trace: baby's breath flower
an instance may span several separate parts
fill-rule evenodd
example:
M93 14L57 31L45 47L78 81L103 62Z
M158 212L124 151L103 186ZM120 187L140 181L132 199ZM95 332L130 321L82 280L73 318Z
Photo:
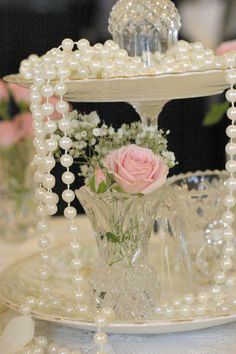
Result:
M98 128L94 128L93 131L93 135L97 137L101 136L100 135L100 129Z

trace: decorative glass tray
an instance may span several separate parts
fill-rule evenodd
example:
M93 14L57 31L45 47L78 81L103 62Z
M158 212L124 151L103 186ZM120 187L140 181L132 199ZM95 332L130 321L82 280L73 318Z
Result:
M36 254L16 263L4 272L1 277L0 288L0 302L5 305L15 310L19 308L27 296L35 296L39 295L40 283L38 276L38 270L40 263L40 257ZM151 320L140 322L115 322L110 324L106 331L111 333L136 334L151 334L189 331L216 326L232 322L236 320L236 311L224 316L218 316L216 313L211 316L194 317L184 318L180 320ZM61 299L70 299L73 290L72 279L70 268L70 263L71 257L67 246L65 245L51 249L50 254L51 254L50 269L52 276L50 285L53 287L54 295ZM43 308L32 313L34 317L40 319L61 324L67 326L82 329L95 331L96 327L92 317L75 313L66 315L63 311L56 307L51 309ZM88 276L96 264L96 251L95 242L83 242L82 258L86 259L83 273ZM158 268L158 262L157 241L154 236L152 241L149 254L150 262L154 268Z
M230 85L225 82L225 70L207 70L209 71L189 72L174 74L163 74L156 76L144 76L125 78L103 79L67 80L66 81L68 91L65 97L67 100L77 102L146 102L162 100L166 101L174 99L199 97L217 94L225 90ZM27 87L31 86L31 82L23 79L19 74L6 76L3 80Z

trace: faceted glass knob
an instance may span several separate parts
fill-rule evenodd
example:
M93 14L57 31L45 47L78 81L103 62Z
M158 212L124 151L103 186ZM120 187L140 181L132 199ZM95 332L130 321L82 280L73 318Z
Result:
M152 63L152 53L158 51L162 53L165 51L178 40L178 33L181 26L180 16L173 2L169 0L119 0L112 9L109 20L109 30L113 37L114 41L118 43L120 47L126 50L130 56L138 56L142 58L146 66L150 66Z

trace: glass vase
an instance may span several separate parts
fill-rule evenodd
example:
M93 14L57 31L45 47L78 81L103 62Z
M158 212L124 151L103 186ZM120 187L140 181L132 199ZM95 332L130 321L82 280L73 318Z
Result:
M97 308L108 306L114 309L118 318L122 320L142 320L146 318L150 318L160 297L160 283L157 275L148 262L147 256L150 237L154 224L159 203L164 193L164 188L147 195L129 195L124 193L112 192L107 192L100 194L93 193L90 189L85 186L77 191L77 196L81 203L94 229L99 255L98 265L91 279L91 297Z
M225 209L223 201L226 191L225 184L228 174L224 171L198 171L195 173L188 173L173 177L169 179L169 192L175 195L179 205L178 211L182 218L185 225L187 238L189 242L193 261L200 279L212 281L213 275L219 270L218 266L222 251L224 224L222 216Z
M0 149L0 220L0 237L7 242L19 242L25 240L33 234L35 230L36 217L33 187L33 168L31 167L33 146L31 141L26 140L18 143L10 147Z

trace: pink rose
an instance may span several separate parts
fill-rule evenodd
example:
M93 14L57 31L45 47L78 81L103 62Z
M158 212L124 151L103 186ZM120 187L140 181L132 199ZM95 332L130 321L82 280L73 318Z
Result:
M228 52L235 51L236 51L236 40L232 40L234 41L223 42L216 50L216 53L219 55L223 55Z
M3 101L7 101L9 97L8 88L4 81L0 79L0 102Z
M113 151L108 155L104 161L104 165L113 176L118 185L126 192L130 194L134 194L138 193L147 194L159 188L166 182L166 178L169 171L167 164L164 161L161 156L157 156L149 149L140 147L133 144L134 145L129 145Z
M16 103L20 103L22 102L29 103L30 100L29 95L29 89L22 87L16 84L11 83L7 86L9 86L9 90L10 90Z
M1 121L0 124L0 147L3 148L7 148L17 143L22 139L23 135L23 132L20 128L19 130L18 123L14 120L10 120L12 121Z

